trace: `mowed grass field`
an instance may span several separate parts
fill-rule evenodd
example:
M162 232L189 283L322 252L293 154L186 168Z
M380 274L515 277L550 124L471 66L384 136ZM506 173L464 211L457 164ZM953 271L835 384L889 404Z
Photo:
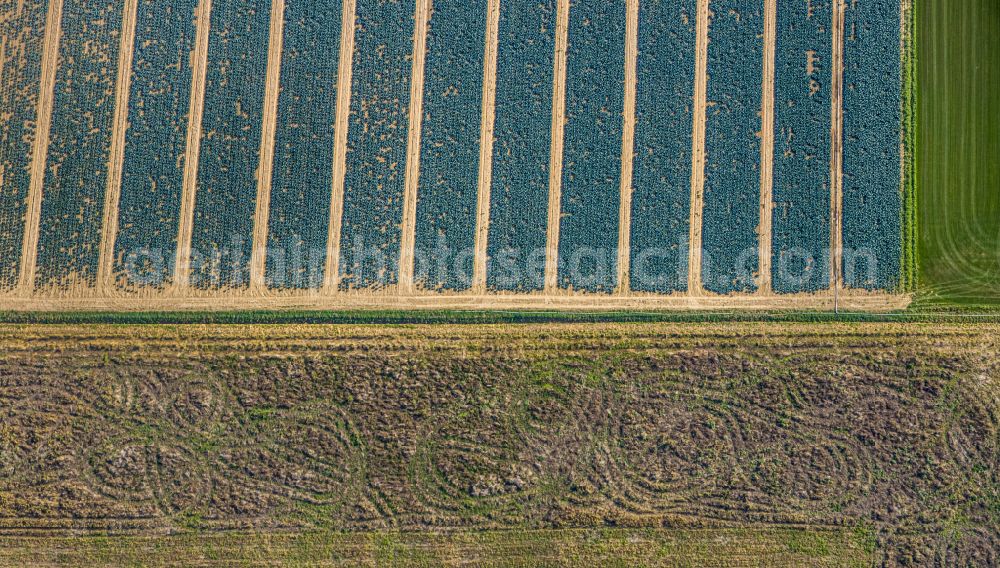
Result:
M994 0L963 0L956 2L922 0L918 3L919 123L920 299L920 304L1000 305L1000 136L1000 63L1000 5Z
M923 324L710 324L313 326L0 326L0 565L64 564L133 565L444 565L908 566L992 566L1000 549L1000 330L995 326Z

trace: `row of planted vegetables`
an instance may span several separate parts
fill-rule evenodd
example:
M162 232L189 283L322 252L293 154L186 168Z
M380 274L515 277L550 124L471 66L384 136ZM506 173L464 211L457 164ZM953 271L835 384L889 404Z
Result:
M382 289L398 282L410 125L415 1L357 0L352 56L340 55L343 6L340 0L284 2L280 83L269 209L267 275L272 288L315 289L336 269L343 289ZM96 285L109 172L123 14L121 4L63 0L51 130L46 152L35 285L42 288ZM198 1L138 0L113 267L119 286L163 288L173 281L187 155ZM211 11L192 234L192 285L209 290L249 286L272 13L270 1L214 0ZM467 290L471 285L477 231L488 1L435 0L431 7L426 44L415 228L417 286L433 290ZM625 88L626 1L577 0L569 5L566 63L557 283L562 288L606 293L617 289ZM526 291L542 289L548 233L557 11L557 0L502 0L499 5L487 241L487 284L490 290ZM636 105L630 212L630 289L660 294L687 290L697 17L697 0L643 0L639 5ZM773 286L776 293L813 292L830 286L832 0L779 4L777 13L773 190ZM702 278L705 289L722 294L754 291L758 287L764 3L711 0L708 44ZM845 5L844 58L844 278L849 287L891 290L900 282L900 94L899 73L899 0L860 0ZM11 290L18 282L35 132L47 1L0 8L6 47L0 97L8 111L0 116L0 289ZM342 58L352 64L343 201L340 241L328 243L338 95ZM339 266L325 266L326 250L339 245Z

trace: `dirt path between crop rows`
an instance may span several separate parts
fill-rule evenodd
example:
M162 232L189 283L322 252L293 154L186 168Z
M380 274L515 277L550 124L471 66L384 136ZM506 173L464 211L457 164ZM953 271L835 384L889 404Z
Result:
M549 182L549 195L547 225L546 256L544 279L544 289L550 292L558 290L558 256L561 215L561 190L563 163L564 141L568 35L570 0L558 0L554 60L553 95Z
M0 38L0 76L3 76L4 69L6 62L7 38L6 34ZM3 180L3 173L0 169L0 184Z
M833 0L832 70L831 91L831 244L832 251L831 272L831 288L835 294L843 287L842 269L843 247L843 78L844 69L843 50L845 19L845 0Z
M202 0L197 8L195 49L191 59L192 74L191 94L180 213L174 275L174 287L178 290L183 290L188 287L190 279L190 262L192 237L196 198L198 170L204 106L212 0Z
M627 0L626 8L625 69L623 137L621 158L622 170L620 192L619 235L617 261L617 292L626 295L630 289L631 225L632 193L636 115L638 42L639 0Z
M346 171L346 154L350 112L355 34L356 8L356 0L344 0L342 21L341 40L338 68L338 88L336 105L334 158L331 193L330 215L325 263L326 268L323 289L324 293L333 293L339 286L339 273L340 245Z
M124 163L125 143L128 124L130 89L135 46L138 0L125 0L123 10L122 31L119 55L115 107L107 183L102 219L101 242L97 280L97 286L107 294L114 293L113 276L115 242L119 224L119 204Z
M250 285L252 290L261 291L265 288L266 254L273 172L275 144L280 87L285 3L284 0L273 0L270 21L267 71L265 81L265 92L263 108L262 129L257 176L258 188L256 198L252 247L250 267Z
M63 0L50 0L46 19L46 25L41 64L40 90L38 99L36 135L33 143L30 182L26 205L24 234L22 245L21 263L18 287L22 293L29 293L34 287L40 226L41 209L45 178L47 157L54 102L56 69L58 65Z
M472 290L476 293L486 293L486 275L488 256L488 240L489 236L493 154L495 123L496 79L498 55L500 0L488 0L487 25L485 39L483 87L478 185Z
M691 186L688 284L688 295L697 297L703 294L701 273L702 253L703 212L706 156L705 151L707 93L708 74L707 67L710 18L709 0L698 0L697 9L695 77L693 108L692 164Z
M772 290L772 238L773 216L773 192L775 79L776 41L777 0L765 0L764 43L764 52L762 82L761 171L760 189L761 193L760 208L760 222L758 230L759 242L759 264L758 291L763 294L769 294Z
M416 214L419 186L424 84L427 36L431 7L430 0L416 0L414 37L413 42L413 59L411 83L409 115L409 131L403 203L399 273L399 287L402 292L409 292L413 290L414 280Z

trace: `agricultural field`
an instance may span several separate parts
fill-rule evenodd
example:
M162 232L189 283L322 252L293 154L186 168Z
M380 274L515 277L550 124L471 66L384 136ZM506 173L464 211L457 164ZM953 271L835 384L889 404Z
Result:
M765 39L765 6L763 2L749 3L739 0L733 0L712 6L716 15L709 28L707 99L713 102L706 112L706 153L703 219L702 280L706 289L716 293L754 292L759 285L754 274L760 274L759 235L758 229L761 225L761 160L764 152L761 135L763 93L761 88L763 67L745 66L746 59L763 60Z
M996 306L1000 267L997 103L1000 12L994 0L969 0L962 9L934 0L22 0L0 4L0 567L65 565L678 566L1000 566L1000 328L996 317L952 309Z
M901 60L882 57L884 53L897 49L901 41L901 12L895 10L891 1L851 3L845 9L843 115L843 242L846 250L867 252L845 256L843 278L847 286L868 289L883 289L900 279L903 244L899 168L893 161L898 157L901 132L899 128L881 128L883 124L901 125L901 83L875 79L877 77L900 76Z
M908 119L920 122L914 137L919 146L914 156L920 161L914 166L919 174L918 204L909 204L908 212L919 219L919 286L918 303L925 306L962 305L971 309L996 308L1000 303L1000 202L997 181L1000 177L1000 100L990 92L1000 86L1000 70L993 62L1000 58L1000 9L995 2L980 0L963 3L963 10L951 10L937 2L919 1L915 30L919 38L918 57L913 67L919 72L918 112Z
M0 67L3 71L4 82L0 94L0 108L4 109L0 116L0 208L0 260L0 291L10 291L18 285L23 233L21 229L25 213L25 204L32 175L30 159L34 130L37 126L37 109L39 98L39 83L41 75L41 57L45 25L45 1L23 2L16 9L0 12L3 48L0 52Z
M326 0L310 3L288 0L82 3L78 0L47 0L0 7L3 34L0 130L0 293L4 308L18 311L248 309L461 308L898 310L910 305L915 283L912 117L913 19L908 0L779 2L716 0Z
M831 135L832 125L830 76L833 60L832 5L837 0L821 0L817 2L793 3L778 11L776 29L774 156L772 242L775 278L771 286L778 292L811 292L831 287L830 235L831 231Z
M112 144L116 76L115 69L122 30L122 11L117 2L69 0L62 7L62 23L53 89L53 107L61 112L52 113L43 185L46 198L41 200L37 229L32 241L37 244L34 261L34 288L59 290L96 285L101 242L103 204L109 173L107 166ZM26 258L22 258L22 269L31 262Z
M631 198L630 251L630 289L639 292L654 292L664 294L688 290L690 233L684 230L690 225L693 98L687 95L694 91L697 0L685 0L678 2L661 1L649 3L639 14L637 67L633 185Z
M785 323L344 326L1 326L0 337L0 565L19 566L62 562L110 565L161 563L187 564L338 563L545 565L864 566L995 566L1000 548L1000 344L996 325Z
M414 279L422 289L463 291L471 288L473 275L473 257L461 252L474 250L476 238L483 89L483 74L487 25L490 18L488 0L436 0L433 4L427 39L419 187L414 232L414 248L421 253L415 256Z
M624 0L582 0L571 4L567 33L565 115L560 203L561 216L558 237L559 287L596 292L612 292L617 286L617 256L608 253L617 250L619 235L620 190L624 105L625 44L626 4Z
M363 288L379 289L398 283L398 258L401 253L403 203L409 157L408 152L410 81L413 60L414 0L358 0L356 14L350 120L347 145L346 179L343 188L339 272L336 276L340 289Z
M496 56L494 121L487 249L485 268L486 289L493 291L536 291L544 288L546 257L542 254L547 244L551 133L557 24L556 0L541 1L519 0L515 2L500 2Z
M260 161L261 131L259 127L265 98L264 85L261 81L248 81L248 77L263 78L267 71L270 2L262 2L263 6L254 6L238 0L213 0L213 8L226 16L211 18L208 45L201 131L201 142L190 239L190 285L197 289L239 289L248 286L255 207L256 172Z
M272 177L268 197L258 204L258 212L267 211L267 247L272 253L264 257L267 286L278 289L315 289L322 286L329 232L332 182L337 126L338 83L343 9L341 0L328 0L319 2L285 2L280 78L281 90L277 100Z
M118 191L117 230L112 258L104 260L112 265L109 275L123 289L139 290L144 289L161 290L173 283L175 265L171 262L176 250L184 180L189 101L191 97L192 79L190 52L194 49L197 0L178 2L171 0L143 0L136 5L136 46L133 56L133 72L130 79L128 129L124 143L124 162L130 166L121 170L121 182Z

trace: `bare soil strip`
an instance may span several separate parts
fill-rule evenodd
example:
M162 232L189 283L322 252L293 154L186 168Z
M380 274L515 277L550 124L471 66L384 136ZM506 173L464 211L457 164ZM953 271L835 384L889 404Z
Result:
M628 294L630 290L630 265L631 255L630 250L633 168L636 113L638 41L639 0L626 0L625 79L622 151L621 156L622 170L620 190L619 232L617 263L617 294Z
M338 89L336 106L334 159L331 192L330 217L326 253L323 292L327 294L334 293L339 286L339 266L346 167L346 154L349 123L353 65L356 0L343 0L343 10L340 53L338 67Z
M36 134L32 151L31 174L26 206L24 236L22 243L21 264L19 278L19 293L25 295L30 294L34 287L37 259L37 249L39 237L41 210L45 178L47 157L53 109L56 69L58 65L63 0L51 0L48 7L41 65L40 89L36 114L37 120Z
M116 89L116 104L109 162L109 168L102 223L101 246L98 269L97 286L106 294L112 293L114 288L113 281L114 252L119 220L119 203L124 162L125 140L128 127L128 111L135 42L137 10L138 0L125 0L123 9L122 34L119 53L118 74Z
M772 248L773 204L774 117L777 0L765 0L763 79L761 142L760 223L758 230L759 244L759 261L758 294L770 294L772 290Z
M702 254L702 232L705 173L705 152L707 89L708 77L707 72L709 21L710 17L709 0L698 0L697 9L696 44L696 60L693 117L692 159L689 254L688 295L699 296L703 294L701 274Z
M430 15L430 0L417 0L416 4L412 71L409 116L409 132L405 178L405 189L403 201L402 236L401 241L399 275L399 290L404 293L412 292L414 283L414 260L416 213L419 186L423 99L427 34Z
M844 286L841 272L843 253L843 179L842 175L843 135L843 49L845 18L845 7L844 0L834 0L832 8L833 18L831 99L831 209L831 288L835 293Z
M476 293L486 293L487 263L492 177L492 162L494 139L497 61L500 6L500 0L488 0L488 14L485 43L480 149L480 154L474 259L472 289Z
M3 73L6 62L7 36L5 35L0 38L0 76L3 76ZM0 181L2 181L2 175L0 175Z
M680 295L663 296L632 294L628 296L567 294L561 295L527 294L438 294L434 293L403 295L361 293L341 293L333 296L306 295L302 296L276 295L265 298L232 294L143 297L137 298L15 298L5 302L4 310L15 312L63 312L86 311L137 312L278 310L512 310L618 311L627 310L683 311L702 310L713 311L834 310L834 297L828 294L798 294L766 296L746 295L733 297L708 295L699 297ZM911 296L882 294L848 290L840 294L839 307L842 311L885 312L905 309L912 301Z
M212 0L201 0L197 9L195 50L192 54L192 82L182 192L175 265L174 286L178 291L188 288L190 279L190 268L191 246L197 186L197 182L206 82L206 76Z
M554 291L558 289L558 255L561 212L561 187L563 163L565 115L568 33L570 0L558 0L554 62L553 97L550 161L549 198L547 225L546 262L544 278L545 291Z
M280 87L285 1L281 0L273 0L271 14L267 72L266 76L259 163L257 174L258 187L255 210L252 250L250 268L250 285L253 292L259 294L265 291L266 252L273 173L274 153Z

